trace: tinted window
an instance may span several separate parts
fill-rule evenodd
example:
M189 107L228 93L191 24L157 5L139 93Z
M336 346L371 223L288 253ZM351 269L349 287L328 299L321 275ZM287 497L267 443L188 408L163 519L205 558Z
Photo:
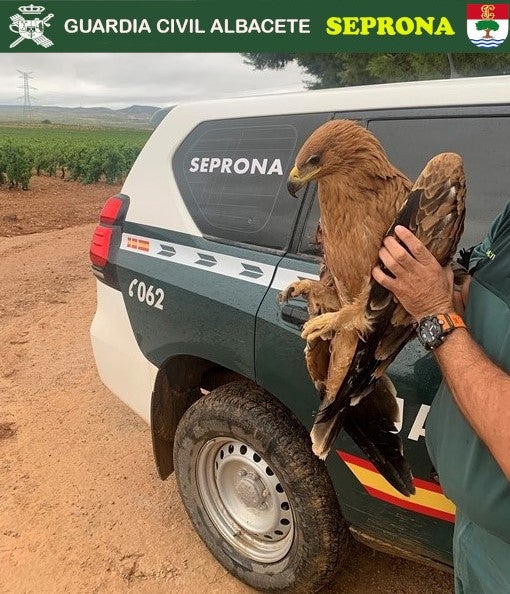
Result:
M321 256L322 254L321 248L317 242L317 230L320 213L319 201L317 193L316 193L308 215L302 236L299 245L299 252L305 254L315 256Z
M373 121L369 122L369 129L378 137L386 151L390 160L409 177L414 180L431 157L441 152L456 152L463 157L467 181L466 224L461 246L468 247L481 241L485 235L490 223L504 207L510 199L510 154L509 150L510 138L510 117L468 117L460 118Z
M332 114L311 114L313 115L269 117L205 122L197 127L177 150L173 162L174 175L185 203L200 230L207 235L224 239L278 249L282 249L287 246L301 202L290 196L286 187L288 174L293 165L296 153L312 131L330 118Z

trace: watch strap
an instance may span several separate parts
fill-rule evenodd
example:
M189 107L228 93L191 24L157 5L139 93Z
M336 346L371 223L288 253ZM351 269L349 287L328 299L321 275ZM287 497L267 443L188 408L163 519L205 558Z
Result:
M446 312L448 313L437 314L436 317L441 325L444 332L448 333L457 328L466 328L466 325L464 321L461 316L454 312Z
M426 316L419 322L417 330L418 337L423 346L428 350L433 350L442 344L453 330L457 328L466 328L465 323L461 316L453 312L447 312L439 314ZM421 329L425 329L427 324L431 324L436 326L437 330L434 335L430 335L427 331L423 334Z

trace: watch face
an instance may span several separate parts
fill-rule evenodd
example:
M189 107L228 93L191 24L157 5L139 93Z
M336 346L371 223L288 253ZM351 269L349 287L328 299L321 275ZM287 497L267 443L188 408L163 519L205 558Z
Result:
M432 345L437 342L438 339L440 339L442 332L442 327L436 319L431 319L429 318L422 321L419 327L419 334L421 339L424 344Z

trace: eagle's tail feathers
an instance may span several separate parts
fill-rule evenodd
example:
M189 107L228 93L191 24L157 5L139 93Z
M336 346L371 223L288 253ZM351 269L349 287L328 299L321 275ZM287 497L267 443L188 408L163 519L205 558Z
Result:
M336 414L332 416L326 421L321 421L321 410L329 406L324 402L320 407L310 434L312 442L312 450L320 459L325 460L337 436L341 429L346 412L346 408L339 409Z
M396 431L395 423L398 418L398 409L395 398L395 391L388 377L384 376L373 386L373 393L362 399L358 406L347 408L343 424L345 430L389 483L403 495L409 496L415 493L411 468L403 454L402 440Z

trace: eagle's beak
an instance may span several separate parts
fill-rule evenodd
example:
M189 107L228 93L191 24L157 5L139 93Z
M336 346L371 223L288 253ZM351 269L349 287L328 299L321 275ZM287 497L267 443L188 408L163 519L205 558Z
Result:
M300 176L300 172L297 167L293 167L289 175L287 182L287 188L290 194L295 197L297 192L304 184Z
M291 171L288 178L287 183L287 188L289 192L292 196L296 197L296 193L304 186L315 177L320 168L321 167L315 168L305 167L301 170L295 166Z

